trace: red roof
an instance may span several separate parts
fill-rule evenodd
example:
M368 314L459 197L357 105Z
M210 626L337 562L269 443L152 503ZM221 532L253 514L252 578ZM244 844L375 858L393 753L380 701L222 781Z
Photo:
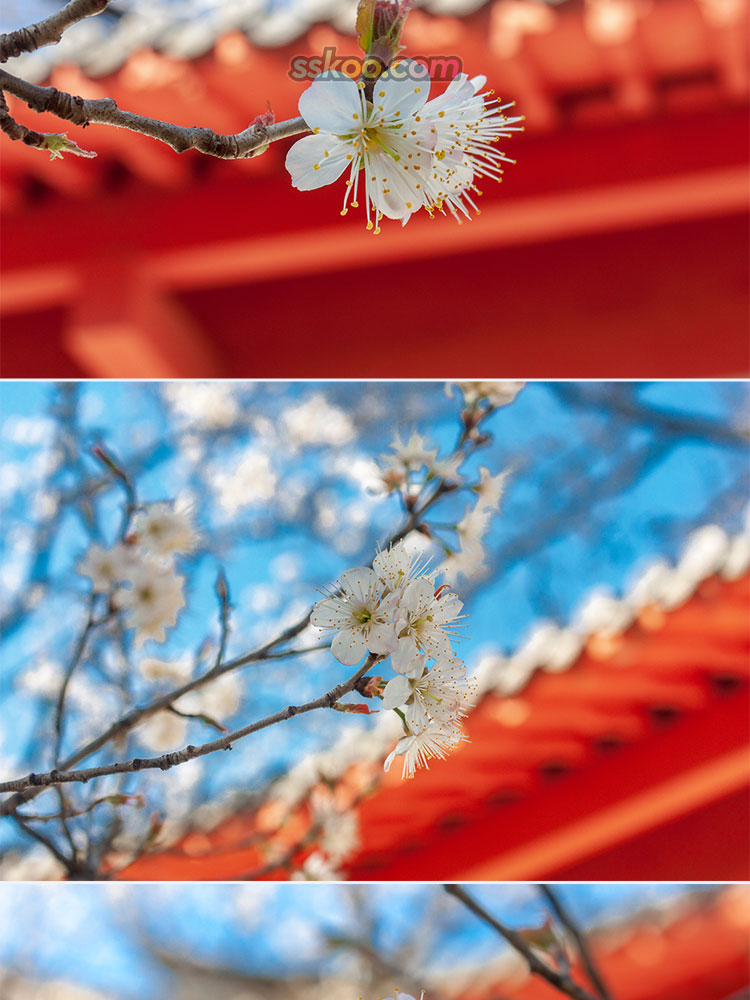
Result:
M673 914L657 912L637 918L628 926L593 932L588 936L599 968L618 1000L724 1000L750 985L750 967L748 961L748 932L750 928L750 891L746 885L725 888L712 900L695 901ZM518 962L516 975L488 970L483 977L484 985L461 992L461 1000L490 1000L498 996L511 996L516 1000L553 1000L561 994L538 978L527 975ZM586 983L585 975L579 967L572 972L579 983Z
M733 375L750 371L746 334L748 252L746 236L748 133L745 7L706 0L663 0L647 5L564 4L556 9L526 0L496 0L464 18L435 17L416 10L407 21L406 40L411 54L457 53L469 73L486 73L498 94L516 99L529 129L505 144L519 164L506 170L506 183L485 190L482 217L459 228L449 219L414 218L403 231L396 223L375 239L353 213L341 220L338 186L311 193L293 191L282 165L286 142L255 160L216 163L194 152L179 156L154 141L113 128L68 129L72 138L101 154L91 162L69 157L51 164L38 151L6 141L3 158L3 374L21 376L391 376L441 376L461 365L532 377ZM73 65L55 68L50 83L89 96L112 95L123 108L231 132L244 127L270 101L279 119L295 115L301 85L288 77L291 56L333 45L345 53L355 50L353 40L320 23L293 44L261 49L236 31L219 39L210 53L192 61L138 50L114 74L91 80ZM387 293L390 323L379 326L377 351L351 351L351 318L361 313L363 288ZM14 112L38 128L60 130L58 121L25 113L14 102ZM471 335L472 357L462 357L455 335ZM706 329L717 333L706 351Z

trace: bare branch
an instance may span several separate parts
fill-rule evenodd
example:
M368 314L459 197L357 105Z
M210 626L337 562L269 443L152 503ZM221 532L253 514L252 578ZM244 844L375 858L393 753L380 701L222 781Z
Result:
M540 884L540 888L560 922L574 940L587 975L591 983L598 992L602 1000L613 1000L612 995L606 985L596 965L584 936L577 923L564 905L556 892L549 886L545 884Z
M600 1000L573 982L569 977L553 969L537 956L520 934L504 925L489 913L459 885L447 884L443 886L447 893L455 897L477 916L500 934L527 962L530 972L541 977L573 1000Z
M42 47L58 43L67 29L82 19L101 13L109 4L111 0L70 0L61 10L36 23L9 33L0 34L0 62L4 62L13 57L30 52Z
M215 740L198 746L189 745L181 750L169 753L153 758L135 758L129 761L74 771L64 771L54 770L41 774L32 773L23 778L0 783L0 792L20 792L29 787L46 787L63 783L80 782L85 783L94 778L112 774L128 773L149 769L167 770L189 760L222 750L230 750L233 744L246 736L275 724L319 708L331 707L344 695L354 690L357 683L381 657L370 653L364 664L346 681L336 686L320 697L300 706L289 705L285 709Z
M40 87L0 69L0 88L22 100L34 111L51 113L76 125L102 124L122 128L148 136L164 143L179 153L194 149L207 155L225 159L249 158L265 151L271 142L309 131L309 127L301 117L269 125L253 124L241 132L231 135L219 134L207 128L181 126L121 110L112 98L84 99L50 87Z
M10 115L8 106L4 94L0 90L0 128L12 141L20 141L29 146L43 148L45 144L45 136L41 133L34 131L19 123Z
M63 732L63 720L67 691L75 669L81 661L89 635L95 625L94 614L96 595L92 592L89 597L87 619L78 639L72 656L59 691L55 712L55 742L53 756L53 761L57 767L59 761Z

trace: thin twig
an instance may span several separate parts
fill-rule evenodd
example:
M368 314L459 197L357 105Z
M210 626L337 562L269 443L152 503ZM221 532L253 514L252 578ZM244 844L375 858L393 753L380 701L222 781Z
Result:
M63 811L53 814L39 814L19 813L15 814L25 821L42 822L79 817L88 814L101 804L120 805L130 804L132 800L138 806L143 803L140 795L131 795L116 793L95 799L82 809L74 809L67 806Z
M43 845L62 865L70 874L74 870L76 859L66 857L58 848L53 841L28 824L16 813L12 817L25 834Z
M549 903L559 921L574 940L586 973L591 983L598 992L602 1000L614 1000L598 969L580 927L564 905L556 892L548 884L540 884L539 888Z
M569 976L560 973L549 966L536 955L520 934L500 922L487 911L460 886L453 884L444 884L445 891L459 900L472 912L500 934L527 962L530 972L541 977L573 1000L600 1000L571 980Z
M41 774L32 773L22 778L0 784L0 792L20 792L29 787L46 787L63 783L81 782L85 783L94 778L112 774L129 773L149 769L166 770L193 759L222 750L230 750L235 742L253 733L301 714L325 707L330 708L344 695L354 690L357 683L371 668L380 657L370 654L364 664L346 681L336 686L320 697L300 706L289 705L285 709L215 740L198 746L189 745L181 750L169 753L153 758L135 758L129 761L74 771L55 770Z
M94 615L94 609L96 601L96 594L92 592L89 597L87 619L77 641L59 691L55 711L54 725L55 729L55 743L53 755L54 765L58 767L63 734L63 720L66 696L74 671L82 659L88 638L95 624Z

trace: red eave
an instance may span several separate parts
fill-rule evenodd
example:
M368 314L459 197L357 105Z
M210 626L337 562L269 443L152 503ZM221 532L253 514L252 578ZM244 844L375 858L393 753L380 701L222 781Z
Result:
M398 766L380 778L378 764L354 766L342 782L354 791L376 780L379 786L357 806L361 846L346 864L347 877L356 880L545 880L569 878L619 880L738 880L750 877L748 664L750 659L750 576L731 582L710 577L687 603L670 613L647 607L627 632L615 637L593 635L576 663L562 674L536 672L526 689L512 699L487 694L470 714L466 726L470 740L444 761L402 783ZM229 879L258 873L266 862L257 849L258 817L239 813L208 833L191 833L167 851L142 857L121 874L131 879ZM285 828L286 843L294 843L310 825L302 807ZM262 873L267 877L285 877L279 869Z
M748 932L750 928L750 894L746 885L724 889L712 901L695 902L675 917L656 913L651 920L641 916L632 926L610 931L594 931L590 939L599 969L620 1000L724 1000L750 985L750 966L748 960ZM514 1000L552 1000L560 993L538 978L529 976L521 968L516 976L483 976L484 980L493 979L491 984L461 993L460 1000L490 1000L498 996L513 996ZM579 967L572 971L578 982L585 983L585 975Z
M404 230L393 224L374 239L354 212L341 220L339 185L308 194L292 190L282 164L287 143L252 161L213 162L195 153L180 156L146 138L103 127L68 130L81 145L99 149L98 159L49 162L37 151L6 141L3 157L3 368L6 376L390 376L398 356L398 375L440 376L457 365L457 333L472 335L473 356L491 368L530 377L740 375L750 371L746 333L748 161L746 10L721 19L698 0L662 0L639 10L631 34L603 40L591 25L591 7L555 10L532 3L496 0L464 19L437 18L415 11L407 22L409 50L421 54L456 52L470 73L485 72L497 92L516 99L529 128L503 145L519 164L508 168L504 185L485 186L481 217L459 228L449 219L414 218ZM115 74L93 82L72 66L56 69L51 82L88 96L109 95L130 111L232 131L243 128L270 101L279 119L294 115L302 85L287 76L292 56L336 44L340 52L354 51L354 41L319 24L294 45L261 50L237 34L225 36L207 56L191 62L138 51ZM378 323L378 351L351 351L351 318L361 314L364 288L380 289L388 301L388 323ZM60 129L53 118L32 116L38 128ZM404 355L405 330L422 345ZM708 352L705 330L717 331Z

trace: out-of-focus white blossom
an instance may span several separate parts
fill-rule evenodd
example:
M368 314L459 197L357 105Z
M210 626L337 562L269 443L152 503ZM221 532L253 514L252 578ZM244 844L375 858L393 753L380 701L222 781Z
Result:
M224 464L212 472L213 485L219 504L228 514L233 515L245 507L270 500L277 490L278 480L269 455L255 446L246 449L235 465L228 467Z
M122 581L128 576L133 564L133 552L128 546L119 543L107 548L97 544L91 544L84 557L78 565L79 574L89 577L92 582L92 589L98 593L109 593L114 586Z
M329 790L321 786L313 789L310 799L313 824L321 827L317 842L333 865L339 865L355 850L359 843L357 815L351 810L340 808Z
M193 672L193 663L190 657L186 655L177 660L165 660L149 657L143 658L139 664L139 671L145 680L154 682L165 681L181 684L189 680Z
M58 695L63 676L63 667L58 663L45 659L41 659L30 669L19 674L15 679L15 684L18 689L29 695L44 698L52 698Z
M186 423L190 426L202 425L210 430L228 427L237 420L240 412L234 388L231 384L223 382L169 382L164 384L163 392L175 413L184 418ZM243 383L243 388L247 391L248 383Z
M394 454L384 456L389 462L397 462L407 470L415 471L423 467L430 467L437 457L438 448L427 448L427 440L417 432L413 432L405 443L401 439L400 434L396 434L389 447Z
M481 402L485 401L494 407L501 407L512 403L526 383L522 381L514 381L460 381L455 384L461 389L467 406L474 406ZM451 388L450 383L446 388L447 393L451 396Z
M499 509L501 500L504 494L509 472L505 470L493 476L486 467L479 467L480 481L473 487L478 497L477 504L477 509L483 511Z
M45 848L34 848L21 854L14 851L7 852L0 859L0 881L17 881L21 882L36 881L60 881L66 874L64 866L51 854Z
M326 445L341 446L350 442L355 437L355 427L349 415L342 409L330 403L322 393L317 393L304 401L285 410L281 420L282 425L291 443L298 447L308 445Z
M240 676L235 672L228 672L184 695L176 702L175 707L184 712L196 715L205 715L217 721L221 721L230 717L236 713L240 705L242 690L242 682Z
M136 629L135 643L138 648L150 638L162 643L166 636L166 629L175 625L179 611L185 604L183 589L185 580L170 566L164 566L145 560L131 570L126 582L130 585L124 586L114 594L113 601L118 608L126 612L126 625Z
M132 532L141 548L146 551L161 556L189 553L195 548L198 539L189 510L177 509L168 503L153 503L143 510L138 512L133 521Z
M185 744L187 733L187 720L171 711L163 710L152 715L141 724L136 731L140 743L156 753L167 752Z
M331 861L326 858L321 852L316 851L309 855L305 860L300 871L293 873L291 877L292 881L342 881L342 874Z

